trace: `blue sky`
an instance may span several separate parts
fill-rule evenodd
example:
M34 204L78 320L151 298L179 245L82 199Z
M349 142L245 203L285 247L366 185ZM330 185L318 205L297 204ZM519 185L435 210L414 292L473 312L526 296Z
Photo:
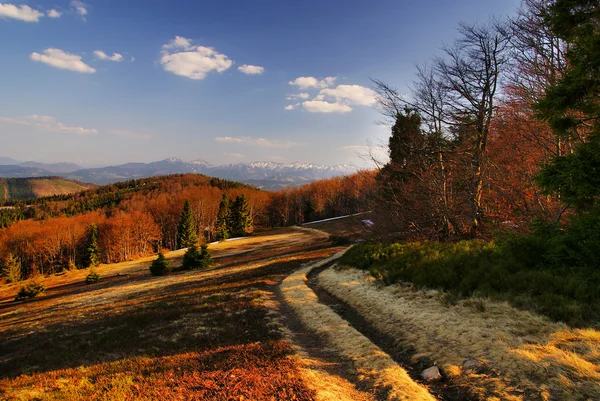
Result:
M413 80L415 64L425 62L456 37L458 22L487 21L490 16L504 17L517 11L519 0L428 0L212 1L100 0L0 1L0 141L0 156L47 162L71 161L85 165L107 165L134 161L149 162L175 156L186 160L203 159L214 164L261 160L363 165L358 155L366 143L387 140L387 130L375 123L379 118L369 88L371 78L381 79L402 90Z

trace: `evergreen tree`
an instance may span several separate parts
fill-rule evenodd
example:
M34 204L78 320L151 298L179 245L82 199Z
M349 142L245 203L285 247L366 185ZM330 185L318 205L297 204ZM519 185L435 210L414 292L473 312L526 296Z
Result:
M178 235L177 240L179 248L188 248L194 245L198 242L198 237L196 232L194 219L192 214L190 202L187 199L184 204L178 229Z
M581 214L592 210L598 203L600 196L600 30L598 23L599 9L597 0L557 0L551 6L546 21L557 36L569 43L566 55L568 67L558 82L548 88L545 97L539 101L536 107L541 118L549 122L555 133L559 136L573 139L577 145L574 152L566 155L559 155L544 167L537 180L547 192L560 195L562 201L573 206Z
M242 194L236 197L231 210L231 217L230 232L233 236L237 237L246 236L250 231L253 223L250 208L246 196Z
M19 262L17 258L11 253L9 253L2 268L2 276L6 277L9 282L16 282L21 280L21 267Z
M98 229L96 224L90 224L90 232L88 238L88 243L86 248L84 265L87 267L94 267L98 265L100 261L100 250L98 244Z
M200 251L196 245L191 246L186 252L184 256L183 261L182 267L188 270L205 268L209 266L213 263L210 253L206 244L202 244Z
M230 237L231 214L230 207L230 200L226 193L223 193L221 203L220 201L219 210L217 215L216 228L216 239L220 241L225 240Z
M152 263L150 267L150 271L153 276L163 275L171 270L171 265L169 261L165 258L161 251L158 256ZM193 244L192 247L196 247Z

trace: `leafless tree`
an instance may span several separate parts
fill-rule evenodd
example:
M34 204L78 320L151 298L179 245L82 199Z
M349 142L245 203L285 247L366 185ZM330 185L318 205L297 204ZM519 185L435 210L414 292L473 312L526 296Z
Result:
M490 126L494 114L500 81L500 75L508 64L508 37L494 22L483 25L471 25L461 24L459 29L461 36L453 45L444 47L445 57L436 57L434 69L447 96L448 113L456 130L463 135L463 143L468 143L471 169L473 175L470 195L471 223L470 233L473 237L479 232L483 211L481 202L485 175L487 148Z

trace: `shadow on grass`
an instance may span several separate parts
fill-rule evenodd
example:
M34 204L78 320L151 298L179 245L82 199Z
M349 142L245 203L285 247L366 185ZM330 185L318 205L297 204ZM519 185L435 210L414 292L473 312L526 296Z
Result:
M280 339L279 333L269 328L266 309L258 303L259 291L271 291L284 275L310 260L310 255L287 262L273 262L262 267L246 271L228 273L224 270L218 277L202 277L153 289L145 289L131 294L125 299L119 298L113 303L65 311L71 321L50 324L36 331L24 334L18 327L4 332L5 341L0 342L0 378L14 378L22 374L31 374L118 361L138 357L158 358L192 352L203 352L208 350ZM39 300L40 302L89 291L90 286L75 283L56 289L56 293ZM134 284L149 280L148 276L132 276L102 284L95 289L109 288L125 284ZM73 314L84 314L81 321L73 319Z

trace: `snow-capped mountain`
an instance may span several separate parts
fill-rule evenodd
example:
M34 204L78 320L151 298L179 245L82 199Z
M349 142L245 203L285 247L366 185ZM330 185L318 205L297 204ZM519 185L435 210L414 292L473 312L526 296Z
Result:
M162 175L189 173L197 173L219 178L245 182L262 188L275 189L285 186L293 186L317 180L343 175L351 174L357 170L349 165L338 165L332 166L298 162L290 163L279 163L268 161L262 161L214 166L200 159L187 162L177 158L168 158L163 160L149 163L129 163L121 165L100 168L82 169L72 172L67 172L59 174L65 178L102 185L127 180ZM28 172L13 171L19 166L11 166L10 170L5 168L6 174L0 167L0 176L12 177L17 176L26 176ZM45 175L47 171L39 171L35 175Z

